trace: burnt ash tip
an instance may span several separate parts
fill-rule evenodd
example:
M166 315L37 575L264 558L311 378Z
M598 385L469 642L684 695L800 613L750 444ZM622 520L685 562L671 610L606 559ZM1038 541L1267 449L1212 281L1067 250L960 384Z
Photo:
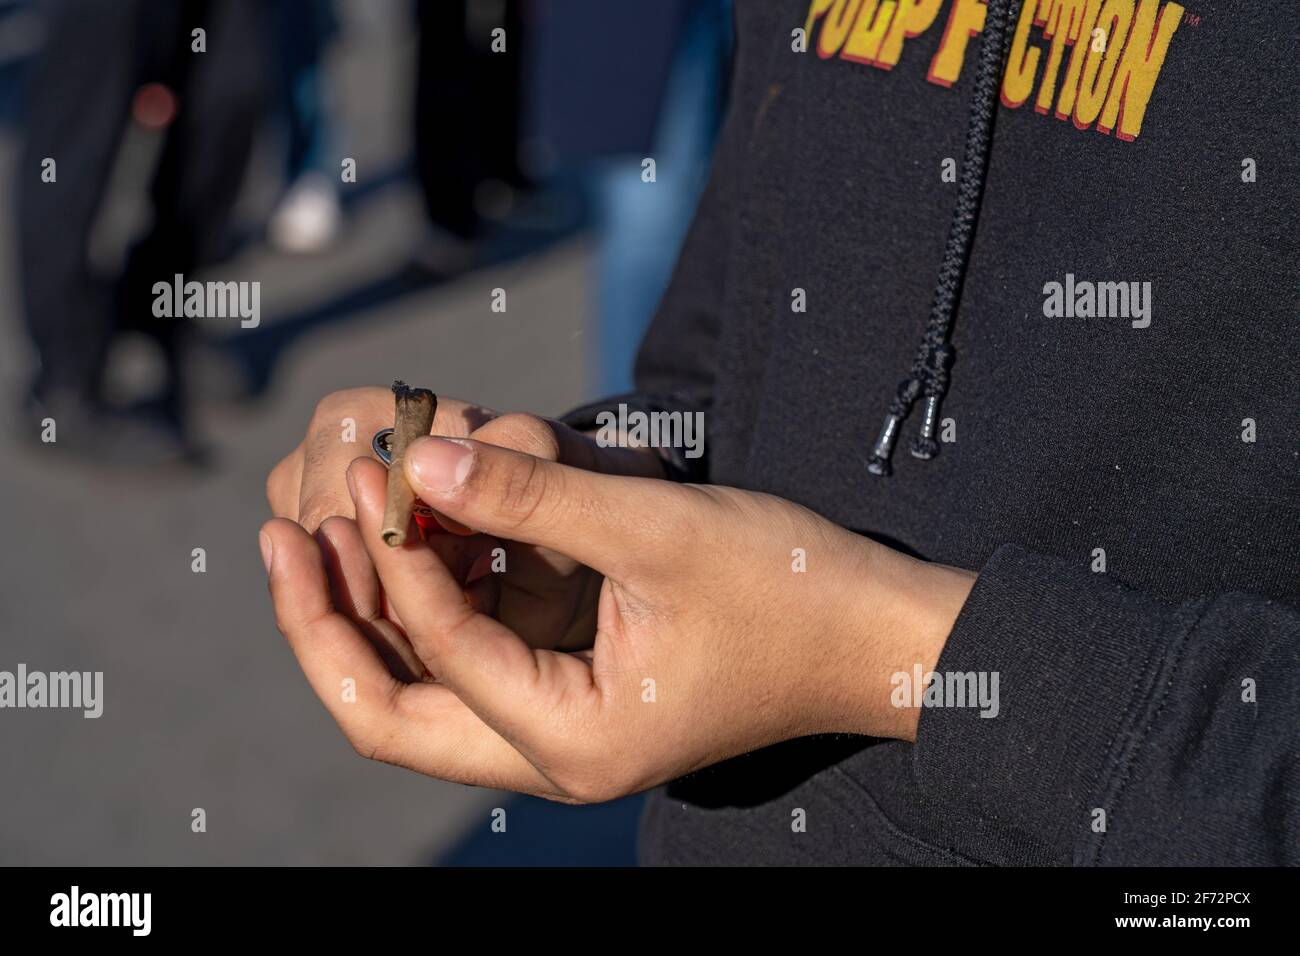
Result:
M396 400L401 401L417 400L426 397L436 402L436 395L430 390L426 388L418 388L409 386L401 380L395 380L391 388Z

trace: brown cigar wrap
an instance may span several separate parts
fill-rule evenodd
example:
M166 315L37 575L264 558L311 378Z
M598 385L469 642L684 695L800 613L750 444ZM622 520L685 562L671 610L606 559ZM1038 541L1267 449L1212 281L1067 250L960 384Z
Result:
M404 461L406 450L413 441L430 434L437 407L437 396L429 389L408 387L403 381L395 381L392 388L395 398L395 416L382 536L387 546L398 547L405 543L413 512L415 496L404 476Z

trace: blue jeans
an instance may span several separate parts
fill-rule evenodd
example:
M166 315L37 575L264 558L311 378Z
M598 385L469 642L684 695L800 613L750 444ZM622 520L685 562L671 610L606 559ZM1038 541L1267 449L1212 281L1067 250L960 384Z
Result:
M591 177L598 225L594 286L596 294L592 380L599 396L630 391L635 353L668 284L706 179L725 94L727 56L731 37L730 0L709 0L699 3L686 22L666 87L652 155L656 164L656 183L642 182L642 157L620 157L600 163Z

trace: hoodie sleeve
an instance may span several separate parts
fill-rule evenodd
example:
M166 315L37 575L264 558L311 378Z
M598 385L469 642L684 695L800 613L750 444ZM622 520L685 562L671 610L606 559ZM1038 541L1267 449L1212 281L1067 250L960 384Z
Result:
M1009 830L1063 864L1298 865L1300 856L1300 609L1241 592L1221 594L1182 604L1167 604L1067 562L1006 545L996 551L982 571L936 666L939 673L998 673L997 714L981 718L979 709L927 708L922 712L913 759L923 787L946 790L977 809L984 826Z
M567 413L562 420L580 430L592 429L598 412L616 409L621 402L633 411L702 412L706 433L715 385L715 347L719 331L728 262L734 193L740 176L735 158L742 129L735 110L729 110L717 141L708 179L677 261L673 275L639 351L634 375L635 393L607 398ZM707 482L707 439L705 456L687 460L679 450L662 450L674 478L696 482Z

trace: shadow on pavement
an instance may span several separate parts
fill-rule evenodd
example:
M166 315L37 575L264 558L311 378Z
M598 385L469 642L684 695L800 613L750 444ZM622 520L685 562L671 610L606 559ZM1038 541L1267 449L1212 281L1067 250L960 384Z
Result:
M227 350L242 366L251 396L263 395L274 377L279 360L289 347L306 334L345 321L372 320L376 310L410 296L455 281L480 270L494 268L538 254L575 235L588 225L587 211L576 183L561 183L538 196L540 203L565 210L540 221L525 214L505 221L484 239L474 259L456 272L441 272L422 267L414 260L400 264L388 272L342 294L215 343ZM399 185L403 182L400 170L383 177L383 188ZM368 191L364 199L372 199L382 188Z

